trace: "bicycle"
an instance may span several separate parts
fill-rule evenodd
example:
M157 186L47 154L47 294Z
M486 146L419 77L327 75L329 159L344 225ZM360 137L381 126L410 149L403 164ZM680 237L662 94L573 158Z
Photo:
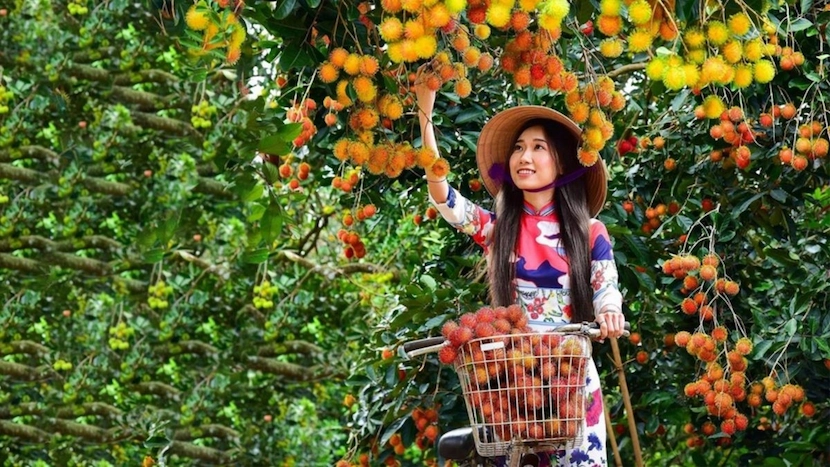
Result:
M591 356L591 340L599 337L600 332L595 323L572 323L553 327L543 332L524 333L473 339L461 346L453 365L458 374L471 426L448 431L439 438L437 448L440 458L456 461L464 467L497 465L503 456L505 466L514 467L538 466L540 457L535 453L568 449L581 444L585 413L583 390L587 363ZM403 352L407 358L438 352L449 344L442 336L406 342L403 346ZM628 334L629 326L626 322L624 335Z

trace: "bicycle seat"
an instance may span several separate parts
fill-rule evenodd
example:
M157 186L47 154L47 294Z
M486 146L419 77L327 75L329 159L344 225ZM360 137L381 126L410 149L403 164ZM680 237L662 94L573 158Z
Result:
M440 437L438 443L438 453L440 457L449 460L462 460L467 459L475 448L475 443L471 426L452 430L447 432Z

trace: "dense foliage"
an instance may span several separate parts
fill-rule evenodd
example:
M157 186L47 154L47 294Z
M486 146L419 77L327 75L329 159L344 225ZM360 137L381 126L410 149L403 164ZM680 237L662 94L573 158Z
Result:
M479 129L496 110L518 103L551 104L595 130L582 148L585 164L603 156L611 171L608 205L599 215L611 231L633 338L620 344L634 412L626 415L607 343L594 345L624 465L633 464L631 417L647 465L811 465L829 461L830 315L828 310L830 207L828 147L827 8L820 2L686 2L529 0L236 1L17 0L0 8L0 354L0 439L5 465L232 464L236 465L429 464L436 460L432 442L439 433L464 424L467 418L452 369L429 357L406 361L396 350L404 340L437 334L445 321L477 308L486 298L480 253L466 237L436 219L428 204L422 170L447 171L454 187L487 206L490 202L475 173L474 152ZM442 158L421 152L410 85L416 69L427 61L440 92L435 115ZM705 395L714 387L731 397L715 406Z

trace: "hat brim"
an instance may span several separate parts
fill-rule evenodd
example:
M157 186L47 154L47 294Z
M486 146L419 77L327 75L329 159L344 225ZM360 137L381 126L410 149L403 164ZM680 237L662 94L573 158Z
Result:
M489 174L494 163L506 163L518 131L529 121L535 119L549 119L559 124L573 135L580 142L582 131L575 122L563 114L548 107L533 105L525 105L510 108L500 112L491 118L482 129L478 141L476 155L477 163L482 181L488 192L495 198L501 188L501 181L494 180ZM591 166L584 176L585 180L587 201L590 213L592 217L601 211L606 199L608 173L604 161L600 157L598 162Z

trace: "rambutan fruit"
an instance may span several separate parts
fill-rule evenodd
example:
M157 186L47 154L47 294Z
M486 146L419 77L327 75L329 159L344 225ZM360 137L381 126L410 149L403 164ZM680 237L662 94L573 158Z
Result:
M436 36L426 35L415 40L414 45L414 52L418 58L426 59L432 57L436 53L438 45Z
M723 22L719 21L709 21L706 26L707 27L706 31L707 39L711 45L719 46L727 42L730 36L729 30Z
M651 21L652 15L652 7L646 0L634 0L628 7L628 13L630 21L637 26L641 26Z
M597 19L597 29L603 34L607 36L616 36L622 31L622 18L617 15L613 16L602 14Z
M599 50L602 55L607 58L614 58L618 57L623 54L624 48L624 44L619 38L614 37L602 40L599 45Z
M763 59L756 62L754 66L754 78L756 82L763 84L770 82L775 76L775 67L772 62L768 60Z
M650 79L655 80L662 80L667 70L666 61L663 57L657 56L650 60L646 66L646 74Z
M385 12L394 14L400 12L402 8L402 4L401 0L381 0L381 7Z
M378 72L379 68L379 64L376 58L372 56L368 55L364 55L360 57L359 70L361 74L365 76L370 77L374 75Z
M622 6L620 0L600 0L600 12L604 15L619 16L621 12Z
M510 5L495 3L496 2L490 4L490 6L487 10L486 15L486 22L497 28L503 28L509 24L511 17L511 7Z
M579 161L582 165L586 167L590 167L594 165L599 159L599 154L598 150L594 149L590 149L580 148L577 155Z
M530 67L526 65L519 68L513 75L514 84L518 87L524 87L530 85L532 78Z
M743 12L739 12L730 16L727 23L728 25L729 32L738 37L746 35L750 30L752 26L752 23L749 17Z
M476 66L481 72L485 72L489 71L492 67L494 63L494 57L488 52L484 52L486 53L482 53Z
M742 60L743 54L743 48L740 41L736 40L731 40L722 46L720 50L722 55L727 62L731 64L737 63Z
M666 70L662 80L665 86L670 90L676 91L681 89L687 85L687 80L684 68L680 67L671 67Z
M628 50L634 53L643 52L649 50L652 44L652 36L648 31L641 29L637 29L628 36Z
M441 28L445 27L453 21L452 14L444 3L439 2L433 5L426 13L428 25L433 28Z
M493 336L495 334L495 330L492 324L483 322L479 322L474 328L474 332L477 338L484 338Z
M202 8L197 7L197 5L192 5L188 10L185 16L185 22L188 27L189 28L195 31L201 31L206 29L210 23L210 20L205 10Z
M446 177L450 170L449 164L447 160L443 158L438 158L429 168L430 172L437 177Z
M393 16L389 16L382 21L379 26L379 31L382 39L387 42L395 42L402 38L404 34L404 26L398 18Z
M512 14L510 20L510 26L514 31L519 32L523 31L527 29L530 23L530 16L526 11L516 10Z
M462 60L464 64L468 67L476 67L481 56L481 51L477 47L471 46L463 51L462 56Z
M441 363L446 364L451 364L455 361L458 356L458 352L456 348L451 345L444 345L439 352L438 358Z
M473 337L473 332L471 328L464 326L460 326L459 328L453 331L450 335L448 339L453 347L458 348L470 341Z
M360 72L360 56L354 53L349 53L346 57L343 63L343 71L352 76L357 76ZM329 60L333 63L335 61Z
M482 4L481 5L474 7L469 8L467 11L467 19L473 24L483 24L486 20L488 11L486 5Z

